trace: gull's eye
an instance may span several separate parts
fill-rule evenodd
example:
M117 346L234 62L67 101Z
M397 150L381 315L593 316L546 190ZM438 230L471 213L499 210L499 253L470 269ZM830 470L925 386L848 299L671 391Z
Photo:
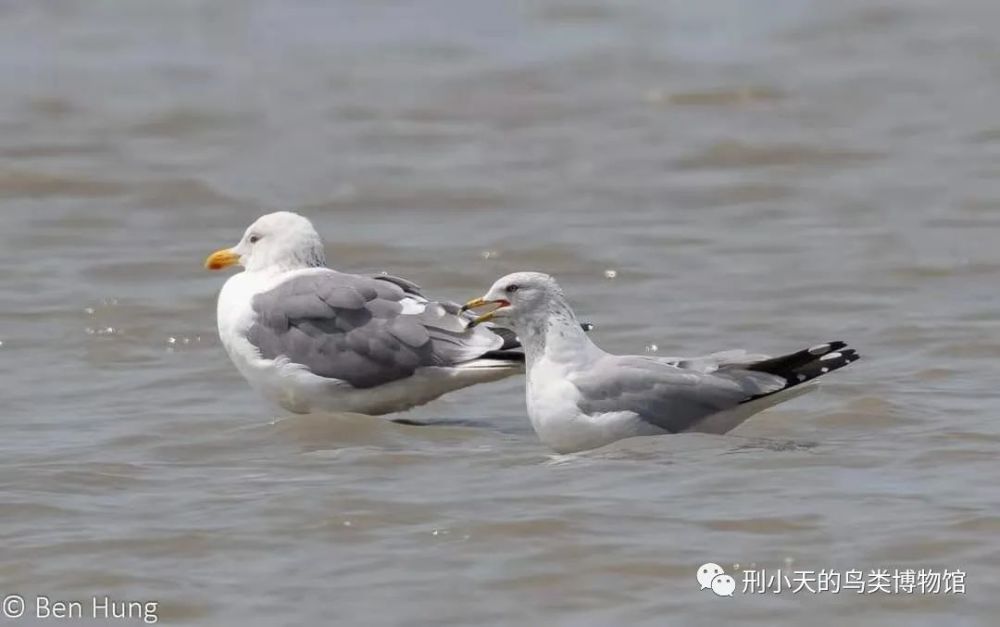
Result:
M511 294L517 292L519 288L519 286L515 284L510 284L512 285L508 285L505 289L505 292Z
M253 244L257 242L261 239L261 236L254 234L256 235L251 235L249 239L249 243Z

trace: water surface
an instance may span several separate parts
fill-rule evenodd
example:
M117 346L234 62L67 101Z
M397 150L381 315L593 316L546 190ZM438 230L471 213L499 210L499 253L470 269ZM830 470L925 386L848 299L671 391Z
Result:
M24 0L0 6L0 303L0 387L4 436L0 442L0 593L158 601L161 624L517 624L986 625L999 611L1000 493L996 479L1000 282L1000 47L997 4L989 1L563 2L42 2ZM525 417L521 379L463 391L405 415L446 424L420 428L357 416L286 416L257 399L231 367L214 333L214 297L224 278L199 266L207 252L234 243L256 215L278 208L298 209L315 221L339 270L401 273L442 299L470 299L508 270L537 269L557 275L601 346L614 351L680 354L737 347L781 353L829 339L849 339L867 358L829 378L820 391L756 417L729 436L689 435L628 441L587 455L554 458L535 438ZM809 569L943 568L966 570L966 595L749 594L721 600L696 586L694 570L705 561L740 567Z

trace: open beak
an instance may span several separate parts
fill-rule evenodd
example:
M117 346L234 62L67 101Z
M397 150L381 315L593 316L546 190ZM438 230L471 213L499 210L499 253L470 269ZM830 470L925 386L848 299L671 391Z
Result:
M490 305L498 305L494 309L475 318L469 323L468 328L470 328L493 319L498 311L504 307L510 306L510 302L504 299L492 300L486 300L483 298L477 298L467 302L461 309L463 312L472 309L476 309Z
M239 263L240 256L231 249L223 249L215 252L208 256L204 263L205 268L211 270L220 270L235 265Z

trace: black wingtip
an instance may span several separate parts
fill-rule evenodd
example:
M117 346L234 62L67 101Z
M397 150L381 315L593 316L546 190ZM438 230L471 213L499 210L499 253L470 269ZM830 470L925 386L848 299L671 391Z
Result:
M851 363L858 361L861 357L855 349L847 348L847 343L842 341L834 341L810 347L801 351L751 364L746 369L772 374L786 380L784 388L748 399L753 400L797 386L844 367Z
M486 358L495 359L517 363L525 363L526 358L524 353L518 350L509 350L499 349L501 350L489 351L483 354L481 358Z
M815 345L796 352L765 360L749 365L746 369L770 373L787 378L787 375L795 375L797 370L817 361L825 358L829 355L836 353L841 354L848 345L843 341L832 341ZM857 354L852 349L848 349L853 354Z

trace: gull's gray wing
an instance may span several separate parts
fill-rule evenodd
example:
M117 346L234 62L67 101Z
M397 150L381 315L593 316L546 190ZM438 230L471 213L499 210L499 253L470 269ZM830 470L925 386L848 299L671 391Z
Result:
M266 359L286 358L291 362L303 365L316 375L343 380L356 387L367 388L410 376L420 367L453 365L476 358L503 345L503 339L486 328L474 327L470 330L456 303L429 301L420 294L417 285L385 274L371 277L328 271L295 276L252 298L252 306L257 318L248 333L248 339Z
M774 358L738 351L727 351L691 359L604 355L590 369L572 379L580 393L579 408L589 414L621 411L632 412L641 420L672 433L688 430L710 415L736 406L807 382L857 361L861 357L843 341L832 341Z
M655 357L656 360L687 370L691 370L706 373L711 373L723 368L734 366L740 366L767 360L771 356L760 354L753 354L740 349L712 353L707 355L694 357Z
M371 277L375 279L389 282L402 288L407 294L424 299L420 286L411 281L382 272ZM521 348L520 342L513 331L504 328L498 327L491 323L486 323L485 327L502 338L503 344L494 350L507 351ZM478 315L471 311L460 311L459 314L468 324ZM589 332L593 325L585 324L584 328ZM453 303L442 303L444 305L457 306ZM513 357L512 353L509 357Z
M374 279L388 282L398 286L406 293L423 298L420 286L417 284L404 278L391 275L385 272L370 277Z
M749 399L782 389L787 385L784 378L769 373L729 367L707 374L696 369L682 368L655 357L603 355L590 369L570 379L580 392L579 409L588 414L598 414L611 412L633 412L637 418L671 433L685 431L710 415L735 406Z

